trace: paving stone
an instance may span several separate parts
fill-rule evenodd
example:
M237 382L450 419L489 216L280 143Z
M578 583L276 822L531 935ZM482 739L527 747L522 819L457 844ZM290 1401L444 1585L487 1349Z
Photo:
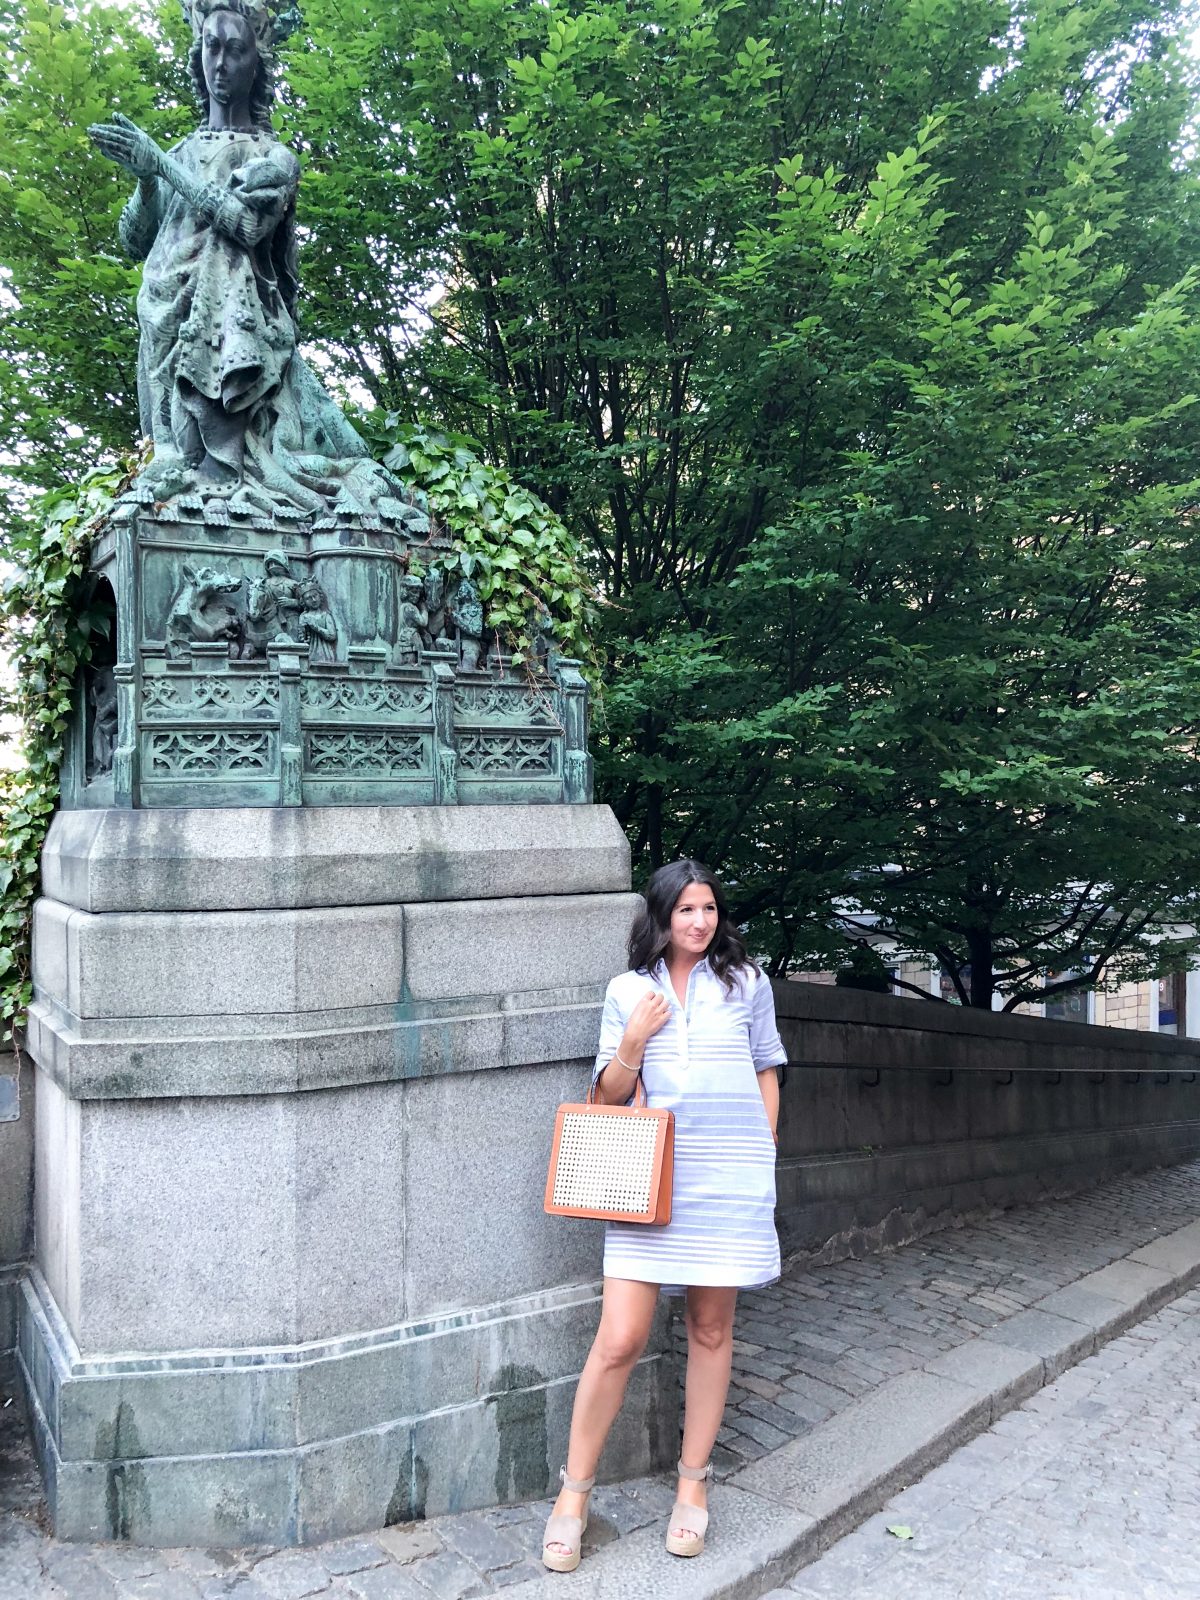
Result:
M339 1587L339 1593L349 1596L351 1600L429 1600L430 1590L416 1580L412 1564L401 1567L388 1566L361 1571L343 1580L344 1587Z
M765 1400L755 1400L747 1403L742 1409L742 1415L752 1417L767 1424L782 1434L785 1439L795 1433L795 1413L784 1407Z
M439 1552L445 1547L435 1525L426 1521L392 1526L374 1535L375 1540L393 1562L401 1565Z
M1187 1502L1200 1505L1200 1454L1195 1447L1200 1415L1200 1345L1172 1347L1175 1316L1159 1313L1108 1348L1111 1359L1088 1358L961 1450L924 1480L889 1500L879 1518L911 1525L915 1538L869 1577L863 1570L865 1525L796 1575L790 1593L811 1600L840 1593L856 1600L1099 1600L1171 1600L1199 1595ZM1193 1292L1176 1301L1174 1311L1200 1315L1200 1297ZM1128 1372L1145 1359L1137 1351L1171 1358L1145 1364L1133 1381Z
M222 1576L203 1581L201 1587L201 1600L273 1600L267 1590L253 1577L244 1573L228 1573Z
M320 1560L332 1575L345 1575L380 1565L388 1559L376 1540L360 1539L323 1545L319 1547Z
M63 1544L49 1543L43 1552L42 1565L48 1577L63 1594L70 1596L70 1600L117 1600L117 1582L98 1566L89 1548ZM0 1540L0 1572L4 1571L10 1560L10 1551Z
M330 1569L317 1556L305 1550L279 1552L257 1563L253 1570L253 1576L275 1600L304 1600L308 1596L326 1593L332 1584Z
M439 1534L446 1545L484 1572L509 1566L520 1559L523 1553L521 1545L479 1516L439 1518Z
M757 1416L743 1414L739 1419L741 1431L770 1452L787 1443L794 1433L792 1429L785 1430L760 1420Z
M520 1583L540 1580L547 1576L547 1571L541 1563L525 1557L514 1566L493 1572L488 1575L492 1586L499 1591Z
M153 1549L145 1549L129 1545L100 1545L93 1547L95 1561L108 1575L118 1581L154 1575L168 1570L168 1560L163 1552Z
M498 1506L487 1509L483 1514L493 1525L503 1527L511 1524L528 1520L533 1513L530 1505L525 1503Z
M174 1568L187 1572L197 1578L214 1576L234 1569L238 1564L238 1558L233 1552L222 1550L185 1549L172 1552L172 1563Z
M0 1596L5 1600L24 1600L25 1595L44 1586L44 1571L39 1540L34 1531L26 1528L11 1519L6 1519L0 1550Z
M734 1555L737 1531L719 1513L723 1485L751 1467L770 1476L776 1452L833 1440L874 1396L881 1402L875 1436L896 1438L913 1419L887 1414L889 1387L923 1368L983 1397L1008 1383L1003 1405L1020 1399L1020 1388L1053 1372L1144 1311L1144 1296L1162 1290L1164 1273L1200 1262L1200 1162L1111 1181L1083 1195L1014 1208L873 1257L818 1266L796 1263L774 1286L740 1296L730 1401L713 1460L718 1470L713 1531L703 1565L672 1562L661 1549L661 1528L675 1494L670 1475L597 1489L583 1577L566 1580L543 1576L539 1550L548 1501L393 1528L304 1552L139 1551L128 1546L67 1546L39 1532L37 1478L17 1407L0 1408L0 1600L144 1600L132 1590L159 1578L189 1585L208 1600L306 1600L307 1593L345 1600L415 1600L498 1592L588 1595L693 1599L719 1578L732 1596L746 1575ZM1200 1519L1200 1480L1176 1471L1169 1495L1158 1489L1176 1450L1176 1416L1197 1403L1188 1377L1200 1356L1200 1293L1193 1291L1102 1348L1059 1389L1044 1390L1028 1411L1011 1412L907 1493L906 1514L918 1536L899 1553L883 1538L889 1567L876 1567L880 1544L858 1547L858 1572L875 1586L861 1600L878 1600L884 1572L900 1589L882 1600L899 1600L944 1549L954 1549L956 1579L967 1600L1002 1593L1032 1549L1041 1549L1047 1578L1081 1574L1077 1600L1200 1600L1189 1551L1180 1548L1178 1531ZM965 1550L975 1523L995 1509L988 1496L1009 1505L995 1525L1000 1544L994 1561ZM1174 1411L1147 1427L1142 1400L1174 1382ZM785 1590L802 1595L831 1568L808 1568ZM860 1600L848 1568L838 1598ZM1102 1587L1113 1579L1135 1585L1118 1594ZM793 1526L780 1548L801 1538Z
M631 1532L654 1520L656 1513L644 1498L635 1498L625 1493L617 1486L600 1486L593 1491L591 1499L592 1514L603 1518L614 1526L620 1534Z
M440 1554L426 1559L407 1569L428 1591L443 1600L464 1600L487 1593L489 1586L475 1567L453 1551L445 1551Z
M181 1570L170 1570L145 1577L125 1580L119 1585L118 1592L121 1600L199 1600L200 1594L199 1580Z

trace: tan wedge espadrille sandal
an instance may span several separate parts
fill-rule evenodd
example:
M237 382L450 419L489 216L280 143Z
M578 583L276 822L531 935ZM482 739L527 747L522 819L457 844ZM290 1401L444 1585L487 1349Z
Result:
M572 1572L579 1566L581 1541L588 1523L588 1505L585 1499L582 1515L552 1514L547 1521L543 1540L542 1561L548 1569L558 1572ZM595 1482L594 1476L584 1480L569 1478L565 1466L559 1470L563 1487L569 1491L589 1496ZM565 1547L561 1551L548 1548L553 1544Z
M708 1509L689 1505L677 1499L673 1508L665 1542L668 1553L683 1557L695 1557L703 1551L709 1518ZM712 1477L713 1469L711 1461L702 1469L686 1467L681 1459L678 1463L678 1473L681 1478L693 1481L706 1481Z

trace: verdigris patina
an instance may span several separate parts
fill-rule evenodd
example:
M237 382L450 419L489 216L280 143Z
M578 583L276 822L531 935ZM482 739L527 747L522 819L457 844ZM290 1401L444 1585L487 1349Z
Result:
M381 509L400 522L421 520L401 486L378 466L296 348L297 257L295 207L300 171L296 156L272 134L273 45L299 20L294 10L275 17L261 0L192 0L184 7L195 35L188 62L204 115L203 125L168 152L120 114L88 130L97 147L139 181L120 221L120 240L130 255L146 261L138 302L139 330L138 390L142 429L156 449L146 475L162 499L188 490L229 495L237 505L268 512L281 505L318 513L330 504L357 510Z
M64 770L64 805L173 806L589 800L592 770L586 747L586 688L577 665L555 651L548 612L539 624L532 663L516 671L499 638L488 636L480 593L451 558L451 541L424 504L378 463L298 351L295 314L298 290L295 209L300 163L270 128L275 47L300 19L263 0L183 0L193 36L188 62L203 114L202 126L168 151L119 113L88 130L96 147L138 181L119 224L123 246L146 264L138 297L140 414L154 453L97 538L92 564L99 590L112 589L113 650L99 651L81 688Z

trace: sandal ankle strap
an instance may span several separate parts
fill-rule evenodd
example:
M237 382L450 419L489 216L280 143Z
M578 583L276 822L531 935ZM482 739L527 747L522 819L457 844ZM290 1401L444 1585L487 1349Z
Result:
M590 1492L595 1483L595 1475L585 1479L574 1479L569 1476L564 1464L560 1469L560 1479L564 1488L571 1492L584 1493Z
M713 1467L711 1460L702 1468L688 1468L680 1458L677 1465L678 1476L693 1481L704 1481L712 1477Z

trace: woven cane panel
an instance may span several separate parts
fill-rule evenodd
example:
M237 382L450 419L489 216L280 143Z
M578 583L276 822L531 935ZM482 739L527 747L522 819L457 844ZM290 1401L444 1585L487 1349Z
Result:
M651 1188L658 1123L655 1119L591 1112L584 1114L569 1112L564 1116L553 1195L553 1204L606 1212L613 1211L637 1215L650 1215L652 1207Z

